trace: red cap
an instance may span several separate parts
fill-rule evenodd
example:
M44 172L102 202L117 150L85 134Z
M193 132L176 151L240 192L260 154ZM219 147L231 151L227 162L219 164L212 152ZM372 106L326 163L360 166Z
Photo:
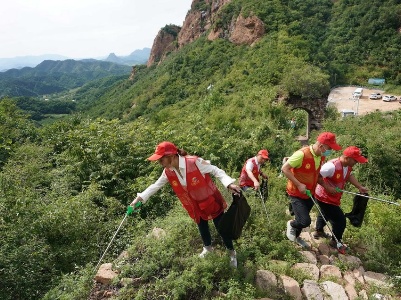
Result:
M343 155L354 159L358 162L360 163L364 163L368 162L368 159L366 157L362 156L361 151L358 147L354 146L349 146L351 147L347 147L343 152Z
M318 136L317 141L323 144L327 145L334 150L341 150L342 148L341 146L336 143L336 135L330 132L323 132Z
M269 154L267 150L263 149L264 150L260 150L258 153L258 155L262 155L260 156L265 159L269 159L268 154Z
M166 155L170 155L179 153L177 148L173 143L166 141L164 141L157 145L156 149L154 154L147 158L148 160L153 161L157 160Z

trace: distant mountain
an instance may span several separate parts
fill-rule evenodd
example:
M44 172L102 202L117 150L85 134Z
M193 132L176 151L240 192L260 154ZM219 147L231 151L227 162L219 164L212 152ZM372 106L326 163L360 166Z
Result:
M6 96L12 97L19 96L37 96L55 93L79 87L90 81L97 79L113 76L127 75L127 79L131 71L132 67L105 61L92 60L78 61L69 59L60 61L46 60L42 62L34 68L29 67L25 67L21 69L11 69L5 72L0 73L0 98Z
M25 67L34 67L38 65L40 63L45 60L64 60L69 58L64 56L53 54L44 54L46 55L32 56L22 56L10 58L0 58L0 72L3 72L9 69L14 69L12 68L19 69Z
M147 61L149 57L151 49L149 48L144 48L141 50L136 50L129 55L127 56L118 56L113 53L110 53L108 57L104 60L107 61L122 64L133 66L132 65L142 64L146 64Z
M0 72L4 72L10 69L20 69L24 67L35 67L42 62L46 60L66 60L70 58L61 55L51 54L44 54L46 55L32 56L21 56L10 58L0 58ZM83 61L98 60L106 61L124 65L128 65L131 66L141 64L146 64L150 54L151 48L144 48L142 49L133 51L130 55L126 56L117 56L113 53L109 54L108 58L99 58L95 59L91 58L87 59L83 59Z

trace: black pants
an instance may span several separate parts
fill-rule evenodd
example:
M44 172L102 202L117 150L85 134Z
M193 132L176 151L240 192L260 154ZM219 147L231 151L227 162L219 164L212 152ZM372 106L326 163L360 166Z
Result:
M197 224L204 246L210 246L211 244L211 235L210 233L209 224L207 220L200 219L200 222ZM232 239L224 238L226 237L221 236L224 244L226 248L230 250L234 250L233 242ZM220 220L223 215L223 213L222 213L212 220L214 224L216 228Z
M313 199L307 198L309 199L303 199L292 196L289 196L291 202L292 208L292 210L295 216L295 219L289 224L296 229L296 237L298 237L301 233L303 228L309 227L311 223L310 212L314 204L312 200Z
M346 218L340 206L329 204L322 202L316 199L319 206L326 220L331 223L333 233L338 240L342 240L343 234L346 227ZM326 223L320 214L319 214L317 218L316 225L316 230L322 230Z

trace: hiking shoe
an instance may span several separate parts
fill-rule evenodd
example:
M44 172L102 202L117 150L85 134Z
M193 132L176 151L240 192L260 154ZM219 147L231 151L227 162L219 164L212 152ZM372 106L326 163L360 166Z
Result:
M237 268L237 264L236 251L234 250L229 250L230 260L230 266L234 268Z
M203 250L199 255L200 258L204 258L207 254L211 253L213 250L212 246L205 246L204 245Z
M300 237L297 237L295 240L295 242L303 248L308 249L310 249L310 247L307 242Z
M291 220L290 219L287 223L287 226L286 235L289 240L295 242L296 238L296 229L290 225Z
M326 238L326 239L331 238L331 235L327 233L322 230L316 230L313 234L313 236L315 239Z
M340 240L338 245L337 242L335 240L331 239L329 243L329 247L330 246L335 249L337 249L340 253L345 254L345 251L349 249L348 246L341 241Z

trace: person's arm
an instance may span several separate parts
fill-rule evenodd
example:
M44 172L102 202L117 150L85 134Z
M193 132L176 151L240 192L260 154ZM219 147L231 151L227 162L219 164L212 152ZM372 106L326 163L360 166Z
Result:
M327 162L321 167L318 179L318 184L320 184L328 193L333 194L337 193L337 191L335 187L328 182L325 178L332 178L332 175L333 177L335 171L335 167L333 163L331 162Z
M361 194L364 194L368 192L368 189L360 184L356 178L353 174L350 174L348 181L357 188L358 188L358 189Z
M164 169L163 172L157 181L151 185L141 193L137 193L137 197L133 200L130 206L135 207L135 204L140 201L144 204L145 203L146 203L148 199L165 185L168 181L168 179L166 175Z
M291 171L292 168L295 168L301 166L302 164L303 157L304 155L302 151L296 151L292 156L287 159L287 160L283 165L281 169L282 173L291 181L294 183L300 192L306 194L306 185L302 183L297 179L295 177Z
M239 187L238 186L234 184L235 180L226 174L224 170L220 169L209 162L204 160L203 159L198 157L196 164L199 170L202 174L211 174L218 179L223 185L224 186L231 190L235 192L239 192L241 191Z

